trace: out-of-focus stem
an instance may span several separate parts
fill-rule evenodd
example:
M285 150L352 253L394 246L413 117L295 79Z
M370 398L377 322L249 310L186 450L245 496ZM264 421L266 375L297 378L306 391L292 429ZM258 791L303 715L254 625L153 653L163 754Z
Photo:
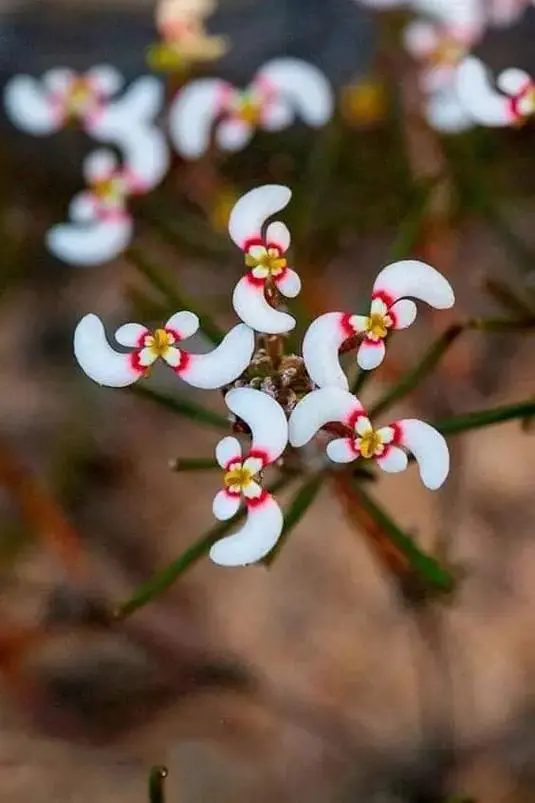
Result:
M151 769L149 777L149 803L165 803L165 797L164 788L165 780L168 774L167 768L163 766L156 766Z
M187 399L176 396L172 396L139 384L129 387L128 392L156 403L181 416L197 422L201 424L206 424L221 429L229 429L230 425L229 421L223 416Z
M535 399L508 406L504 406L493 408L488 410L476 411L442 420L433 422L433 426L445 435L454 435L463 432L496 424L515 419L523 419L535 414Z
M275 546L268 555L264 558L263 562L266 566L270 567L280 553L290 534L294 528L305 515L315 500L323 482L325 474L321 473L313 476L306 481L299 489L293 498L288 509L285 513L283 530Z

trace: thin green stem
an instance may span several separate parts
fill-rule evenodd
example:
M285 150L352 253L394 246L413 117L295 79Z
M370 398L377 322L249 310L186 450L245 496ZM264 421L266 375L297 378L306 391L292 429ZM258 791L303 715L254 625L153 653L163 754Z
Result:
M284 546L291 532L306 514L308 510L315 500L323 482L324 478L324 474L320 473L312 476L301 486L293 498L284 516L284 524L282 532L275 546L268 555L264 558L263 563L270 568Z
M453 417L439 421L433 422L433 426L445 435L455 435L463 432L496 424L515 419L523 419L535 414L535 400L531 400L508 406L503 406L481 411L476 411L462 415Z
M216 460L212 458L177 458L170 461L170 469L175 472L203 471L208 470L219 469L219 466Z
M163 766L156 766L151 769L149 777L149 803L165 803L165 797L164 788L165 780L168 774L167 768Z
M116 608L115 614L116 618L124 618L148 603L168 589L186 570L190 568L209 552L212 545L243 519L247 511L243 507L234 517L229 520L217 523L202 536L191 544L179 557L163 569L154 574L150 579L136 589L130 598ZM288 485L294 478L295 474L285 474L278 478L268 490L272 493L276 493Z
M193 301L179 290L175 282L171 281L167 275L161 271L159 267L149 260L135 247L130 247L125 253L125 257L133 264L166 299L169 304L175 311L188 310L196 314L199 318L201 330L212 343L217 344L222 341L224 334L221 330L205 312L200 310Z
M188 419L195 421L201 424L206 424L221 429L229 429L229 421L223 416L187 399L166 394L140 384L136 384L129 388L129 392L135 395L156 403L177 414Z

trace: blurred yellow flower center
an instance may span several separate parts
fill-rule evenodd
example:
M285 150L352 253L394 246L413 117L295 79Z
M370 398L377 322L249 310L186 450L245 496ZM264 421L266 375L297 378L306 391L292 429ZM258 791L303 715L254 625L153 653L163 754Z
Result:
M388 315L384 315L380 313L372 313L369 317L367 323L367 332L369 337L374 340L384 339L388 335L388 330L393 324L392 318Z
M263 252L256 255L248 253L245 259L246 265L250 268L260 268L270 275L279 275L287 267L287 260L281 256L279 251L275 248L263 249Z
M261 105L258 101L249 96L245 96L241 99L238 111L238 115L241 120L251 125L257 125L261 116Z
M241 465L239 465L224 474L224 484L226 488L229 488L235 486L241 489L245 488L252 480L253 476L251 471Z
M441 40L430 56L430 61L435 64L442 65L454 65L458 63L464 55L465 49L463 45L455 39L446 37Z
M115 177L110 178L97 181L93 184L93 191L98 198L104 201L117 202L122 198L123 194L122 182L119 178Z
M93 93L89 85L86 80L82 78L77 78L73 83L69 90L66 102L68 115L75 116L83 112L86 106L91 99Z
M381 437L376 430L372 429L356 440L361 456L365 458L370 458L377 454L381 454L383 451L383 442Z
M145 346L149 348L156 357L163 357L166 353L168 349L174 342L174 338L170 333L163 329L157 329L153 333L146 336L145 341Z

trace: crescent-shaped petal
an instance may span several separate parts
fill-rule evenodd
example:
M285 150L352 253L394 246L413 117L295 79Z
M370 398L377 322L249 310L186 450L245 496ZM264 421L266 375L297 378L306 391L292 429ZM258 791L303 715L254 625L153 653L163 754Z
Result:
M290 126L293 122L295 118L295 113L291 106L286 98L277 97L270 100L263 110L260 125L262 129L273 132L282 130Z
M409 327L415 320L417 313L417 307L410 299L400 299L399 301L395 302L389 310L389 315L394 319L393 328L396 330L401 330Z
M324 125L332 116L334 105L332 88L324 75L317 67L302 60L294 58L285 57L272 60L263 66L256 75L254 80L266 81L267 85L272 87L283 97L287 98L299 116L310 126L317 127Z
M108 344L103 324L95 314L89 314L80 320L75 330L74 337L74 354L82 370L92 379L99 384L111 387L125 387L134 383L141 375L140 371L135 369L132 364L131 355L117 352Z
M68 211L70 220L76 223L90 223L98 219L99 202L93 191L85 190L76 194L72 199L69 205Z
M275 545L282 531L284 521L282 512L274 498L268 494L260 504L248 507L247 518L242 528L234 534L226 537L215 543L210 550L210 557L213 562L222 566L244 566L258 561L268 554Z
M476 122L492 127L509 126L514 120L514 116L509 98L496 91L491 83L491 76L485 65L477 57L470 56L463 60L457 69L455 77L455 84L460 102L467 112Z
M212 508L215 518L224 521L229 519L236 514L240 506L241 495L235 494L230 494L224 489L218 492L214 498Z
M426 263L415 260L403 260L391 264L382 269L376 278L373 288L373 295L386 294L392 302L405 297L413 297L423 301L436 308L441 309L452 307L455 301L453 290L450 284L442 274Z
M496 83L498 88L504 93L511 96L515 96L522 92L526 87L531 85L532 80L529 74L523 70L516 68L509 68L504 70L497 76Z
M32 77L25 75L17 75L10 79L5 86L4 93L4 103L7 115L14 125L27 132L36 136L43 136L59 130L63 122L62 117L48 98L48 94L43 88L41 84Z
M266 244L269 246L275 245L280 249L281 253L285 253L290 246L291 240L291 235L287 225L280 221L274 221L266 227L265 238Z
M341 367L338 356L342 344L351 335L343 325L344 315L340 312L331 312L320 316L311 323L304 336L302 349L305 366L310 377L319 387L334 386L347 391L349 387L348 381Z
M384 455L375 459L380 468L387 473L398 473L403 471L407 468L408 464L407 456L404 451L395 446L390 446Z
M219 345L210 352L203 354L196 354L188 353L188 358L177 372L188 384L201 389L214 389L219 388L232 382L240 376L250 363L254 349L254 332L244 324L240 324L231 329Z
M169 128L171 141L179 154L187 159L194 159L200 157L209 147L213 123L220 113L220 101L228 84L219 79L201 79L188 84L177 94L171 105L169 113Z
M446 133L457 133L473 127L476 123L461 103L457 92L455 86L449 85L430 95L425 108L426 118L431 127L438 131Z
M250 239L257 239L262 237L262 228L267 219L287 206L291 198L291 190L286 186L274 184L260 186L244 194L235 204L230 214L228 227L230 236L234 243L243 250Z
M107 64L101 64L91 67L85 74L85 78L89 80L92 86L96 89L100 96L107 98L117 93L122 87L124 83L124 79L122 75L113 65Z
M243 149L249 142L253 136L254 130L252 126L247 122L236 118L223 119L216 129L215 136L215 140L217 144L221 149L232 152L236 152Z
M264 392L250 388L236 388L226 393L225 402L227 406L234 414L248 425L252 435L251 451L261 456L265 464L273 463L283 452L288 442L288 423L283 410L277 401Z
M70 68L62 67L56 67L48 70L43 73L41 78L42 86L47 92L51 92L56 95L64 97L71 87L74 81L80 78L79 74Z
M101 264L113 259L125 250L132 237L133 223L131 217L124 217L119 220L107 221L96 221L89 225L79 225L75 223L58 224L50 229L46 237L46 243L49 250L59 259L70 264L85 267Z
M331 422L339 422L351 427L356 416L364 411L360 401L348 391L333 387L326 387L314 391L305 396L295 407L290 417L289 424L289 439L292 446L299 448L309 442L322 427Z
M136 348L140 346L141 338L150 333L146 326L138 323L131 322L122 325L117 329L114 336L117 342L126 347Z
M400 443L413 454L418 464L421 478L424 485L431 490L436 490L443 484L449 472L449 452L447 444L443 436L432 426L417 419L404 419L397 422L400 432Z
M150 191L161 181L169 169L170 161L170 154L168 145L163 132L154 126L142 124L125 127L123 134L117 136L115 140L123 153L124 163L130 182L130 192L135 193L142 193Z
M221 468L226 469L229 463L235 459L241 461L242 455L241 445L237 438L230 436L226 436L219 441L216 447L215 453L217 462Z
M100 181L107 181L118 167L118 159L116 154L112 150L105 148L98 148L89 154L85 159L83 165L83 171L84 177L88 184L92 185Z
M200 326L200 322L197 315L189 311L180 311L172 315L165 324L165 328L175 331L179 336L182 341L190 337L197 332Z
M295 319L289 314L276 309L269 304L264 295L264 285L251 282L247 274L237 284L233 292L232 303L238 317L246 324L256 331L269 334L280 334L291 331L296 325Z

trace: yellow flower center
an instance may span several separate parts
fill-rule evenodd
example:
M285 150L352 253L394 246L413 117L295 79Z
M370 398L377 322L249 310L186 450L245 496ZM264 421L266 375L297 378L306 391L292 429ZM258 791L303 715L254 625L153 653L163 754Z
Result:
M93 95L92 91L86 80L82 78L79 78L74 81L70 89L66 100L67 110L68 114L73 117L82 113Z
M464 53L465 49L461 43L452 38L444 38L437 46L432 53L430 57L431 63L439 65L455 65L460 61Z
M121 180L115 176L110 178L97 181L93 184L93 190L96 196L103 201L117 202L123 197L123 189Z
M246 255L245 261L247 266L251 268L261 267L268 271L269 275L278 275L283 272L287 265L287 260L281 256L277 248L267 248L260 256L254 256L250 253Z
M152 353L157 357L163 357L166 353L169 347L173 344L174 340L173 336L170 333L163 329L157 329L151 334L146 336L145 341L145 346L151 349Z
M241 120L253 126L257 125L261 116L261 105L258 101L251 97L246 95L241 99L238 111L238 115Z
M227 489L233 486L238 486L242 490L252 481L253 475L251 471L241 465L239 465L225 473L224 478L224 484Z
M382 453L383 449L383 442L381 437L376 430L371 429L371 430L357 440L360 455L365 458L372 458L374 455Z
M367 323L367 334L374 340L380 340L385 338L388 334L388 330L392 325L392 318L388 315L384 315L380 313L372 313L369 317Z

